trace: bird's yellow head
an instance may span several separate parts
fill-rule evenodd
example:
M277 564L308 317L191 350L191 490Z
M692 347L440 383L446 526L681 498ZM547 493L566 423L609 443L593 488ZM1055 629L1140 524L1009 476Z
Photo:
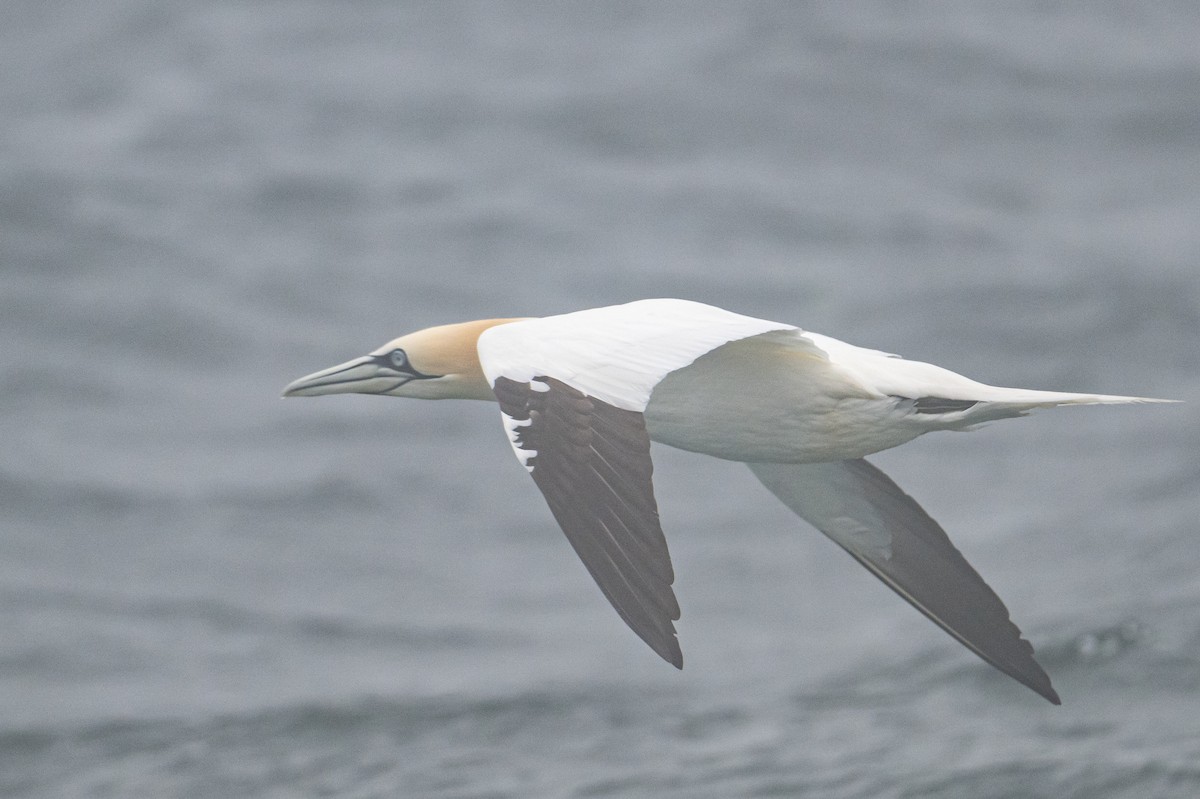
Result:
M283 397L354 393L429 399L476 399L491 400L495 398L481 368L476 346L480 333L491 327L519 319L490 319L427 328L395 339L367 355L302 377L285 387Z

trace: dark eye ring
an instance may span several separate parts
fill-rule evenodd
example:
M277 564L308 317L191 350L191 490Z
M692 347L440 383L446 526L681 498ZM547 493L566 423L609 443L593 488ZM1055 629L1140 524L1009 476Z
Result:
M402 369L406 367L407 361L407 357L405 353L402 349L395 349L390 353L389 360L394 367Z

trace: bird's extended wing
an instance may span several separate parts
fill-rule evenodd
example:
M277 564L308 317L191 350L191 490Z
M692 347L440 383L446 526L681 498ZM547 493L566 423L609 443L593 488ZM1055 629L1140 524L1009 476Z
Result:
M671 586L674 576L653 493L650 445L642 413L618 408L589 396L552 377L540 376L523 383L499 376L493 385L512 444L545 498L557 522L599 587L628 626L665 660L682 669L682 656L673 623L681 613Z
M1004 604L950 541L943 530L920 506L881 471L863 459L815 464L748 464L760 481L793 511L834 540L899 595L992 666L1020 682L1056 705L1061 702L1048 677L1034 659L1032 647L1013 623Z
M570 542L609 601L628 625L664 659L682 668L682 657L672 622L680 617L672 587L673 573L653 494L649 441L643 413L654 387L666 376L725 343L774 330L790 330L793 326L742 316L718 308L684 300L659 299L497 325L480 334L477 346L480 364L499 401L507 431L517 457L528 468Z

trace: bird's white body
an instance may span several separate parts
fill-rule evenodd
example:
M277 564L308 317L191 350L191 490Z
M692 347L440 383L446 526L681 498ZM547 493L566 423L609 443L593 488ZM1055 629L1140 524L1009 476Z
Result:
M502 375L523 382L547 373L582 392L621 408L644 412L651 439L683 449L734 461L808 463L852 459L897 446L933 430L961 430L993 419L1019 415L1032 408L1066 404L1137 402L1136 398L1034 391L985 385L940 367L857 346L788 325L749 317L688 300L647 300L494 326L480 334L478 346L482 367L490 382ZM990 403L947 413L918 413L910 402L922 396Z
M395 340L367 356L303 377L285 389L285 397L353 392L422 398L497 400L512 449L542 491L556 520L607 598L627 624L661 656L681 668L682 659L673 624L680 611L671 587L674 577L651 486L650 440L745 464L790 509L822 531L901 596L980 657L1055 703L1057 696L1002 603L920 506L863 457L935 430L965 430L985 422L1057 405L1153 402L1142 398L1001 388L977 382L943 368L852 345L786 324L753 318L695 302L660 298L536 319L493 319L426 329Z

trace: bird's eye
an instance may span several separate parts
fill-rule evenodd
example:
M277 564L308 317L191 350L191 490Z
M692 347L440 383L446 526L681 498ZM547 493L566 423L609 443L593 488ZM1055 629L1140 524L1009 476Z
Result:
M407 364L407 357L405 353L402 349L396 349L391 352L389 358L392 365L399 369L405 368Z

